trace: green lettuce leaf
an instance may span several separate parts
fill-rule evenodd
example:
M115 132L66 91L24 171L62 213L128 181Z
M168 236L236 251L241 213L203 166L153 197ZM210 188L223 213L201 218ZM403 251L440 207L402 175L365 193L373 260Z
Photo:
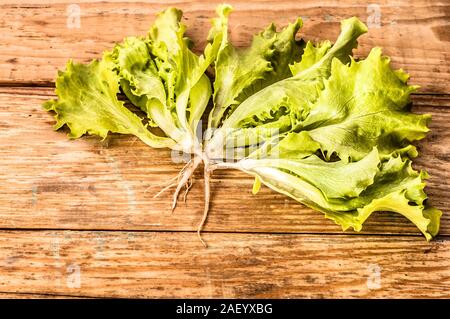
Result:
M113 65L106 61L93 60L90 64L79 64L69 61L66 66L66 70L59 73L56 83L56 93L59 99L47 101L43 106L46 110L55 112L56 123L54 127L56 130L67 124L70 130L69 138L78 138L85 134L97 135L105 139L109 132L135 135L151 147L176 147L173 140L155 135L150 132L139 117L125 107L123 102L118 100L117 95L119 91L119 78L113 70Z
M308 41L301 57L301 61L292 64L290 67L291 72L294 76L299 73L306 70L311 67L315 64L319 62L326 54L332 46L331 42L327 40L319 44L315 45L310 41Z
M319 189L327 200L333 198L345 198L358 197L368 186L373 184L375 175L379 171L378 166L380 162L377 149L375 149L359 162L347 163L342 161L330 162L325 162L314 154L305 158L292 158L290 153L281 153L279 157L275 158L247 159L240 161L240 164L244 170L253 170L259 167L267 167L276 168L289 173L304 180Z
M174 8L170 8L162 12L158 17L149 33L150 47L151 54L155 57L155 61L159 71L159 75L165 80L169 100L168 103L169 110L175 108L179 123L187 132L194 133L189 124L199 120L205 109L211 95L211 91L209 78L205 75L205 71L216 58L222 39L223 34L218 31L211 32L212 42L207 45L203 55L199 56L190 50L190 40L184 37L186 26L180 23L182 12ZM225 24L226 17L229 10L228 6L221 6L218 10L220 17L213 22L213 28L215 31L219 24Z
M417 172L413 170L409 159L403 159L399 156L395 157L392 156L382 164L380 171L375 177L374 184L369 187L357 198L353 199L348 202L349 211L344 214L337 212L326 212L326 217L331 219L342 226L344 231L350 227L357 231L361 231L363 222L374 212L379 211L391 211L401 214L407 218L417 226L428 240L437 235L439 227L439 219L443 212L431 207L427 207L424 203L427 197L424 191L425 179L429 176L424 172Z
M324 88L317 101L311 108L310 114L302 124L304 130L308 130L311 137L322 145L322 150L329 156L335 152L342 159L358 160L370 152L373 147L377 146L381 155L386 156L394 152L407 153L412 157L417 153L410 142L424 137L428 131L427 124L431 116L413 114L408 110L409 96L417 87L405 84L404 76L399 76L399 71L393 71L390 67L388 58L382 56L380 49L374 48L366 59L358 62L352 61L350 65L346 65L337 59L333 60L330 78L324 82Z
M140 38L130 37L125 39L123 43L116 45L112 51L105 54L104 59L111 61L116 65L115 69L120 77L122 89L132 103L138 106L146 113L151 125L161 128L167 136L174 140L184 152L201 153L200 146L201 142L196 135L199 123L211 96L211 85L205 71L216 58L222 38L222 33L218 30L211 33L212 41L206 47L203 55L199 56L190 50L191 41L184 36L185 27L181 22L182 12L174 8L169 8L159 14L147 38ZM222 6L220 12L221 16L215 20L213 29L224 23L226 19L227 6Z
M183 133L177 121L177 118L172 115L167 105L171 103L166 96L166 89L164 81L159 75L158 69L150 54L149 47L149 41L144 38L129 37L124 40L123 43L117 44L112 51L104 53L104 59L110 61L115 64L115 68L120 78L120 85L123 91L132 103L145 112L152 126L159 127L163 130L166 135L180 144L183 138Z
M233 110L223 122L220 128L215 131L213 136L207 144L206 152L210 158L221 158L224 147L241 147L250 145L256 141L261 142L280 134L297 129L307 117L312 106L318 97L323 87L323 82L331 73L331 61L335 58L345 61L349 61L352 50L357 44L357 38L368 30L357 18L351 18L343 21L341 25L341 33L333 46L325 51L323 56L314 64L310 62L300 63L295 69L303 69L303 71L267 86L249 97ZM269 130L269 134L260 129L265 125L278 128L278 133L274 130ZM304 53L308 54L312 49L311 44ZM236 141L244 141L244 143L233 143ZM217 77L213 86L217 86ZM216 62L216 69L219 67ZM306 57L307 60L312 60Z
M222 41L215 61L214 106L209 118L209 128L215 128L219 126L225 115L250 96L273 83L290 76L289 64L299 59L301 52L301 45L295 41L295 36L303 24L300 18L279 32L276 31L276 27L273 23L254 37L250 47L245 49L237 49L229 41L227 33L228 23L224 21L222 29ZM230 11L229 6L224 17L226 19Z
M435 208L427 207L424 203L426 196L424 192L426 173L422 172L417 172L412 169L410 160L392 156L386 161L380 164L378 153L375 149L358 162L350 163L344 161L332 162L326 162L313 155L304 159L291 160L277 159L244 159L232 165L254 176L264 184L278 192L282 193L310 207L323 212L326 217L341 225L344 231L351 227L356 231L360 231L363 224L373 212L382 211L389 211L398 213L406 217L417 226L428 240L437 234L439 227L439 219L442 213Z

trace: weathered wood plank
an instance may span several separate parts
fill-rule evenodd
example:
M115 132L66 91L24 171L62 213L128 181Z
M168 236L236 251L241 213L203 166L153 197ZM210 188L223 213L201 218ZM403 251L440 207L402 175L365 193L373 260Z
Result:
M450 297L450 241L439 240L429 243L414 237L299 235L232 234L206 233L205 238L211 246L205 250L198 241L194 233L133 232L3 231L0 234L0 285L2 291L14 293L19 292L107 297L241 297L275 298L280 297L387 297L391 298L414 297Z
M181 202L174 213L170 213L171 191L154 200L153 195L162 188L161 184L177 174L183 164L172 163L170 150L153 150L131 137L114 135L109 140L109 147L93 136L69 142L63 132L52 132L53 117L39 107L42 102L53 96L52 90L43 88L0 88L0 228L114 229L127 230L194 230L201 218L203 207L203 181L200 172L185 204ZM237 171L218 171L214 176L212 185L213 195L210 214L205 229L210 231L255 232L340 233L340 227L325 219L323 215L265 187L255 196L251 195L252 179ZM450 96L429 96L415 95L414 100L416 111L433 113L430 135L419 144L421 155L415 167L427 169L431 176L427 190L431 203L444 211L440 234L450 235L449 195L450 169ZM414 225L398 214L376 214L365 223L364 233L381 234L420 234Z
M111 48L112 44L126 36L145 34L158 11L169 5L180 7L185 11L185 22L188 26L188 34L195 41L197 50L203 48L210 20L219 1L111 1L78 1L76 6L72 0L48 1L32 1L6 0L0 6L0 31L2 38L0 49L0 83L48 83L54 80L57 68L62 68L68 58L84 61L99 57L102 51ZM372 46L384 47L384 53L392 57L394 66L406 69L412 76L412 83L422 85L422 92L441 93L450 93L450 33L449 29L450 7L448 1L441 0L399 1L356 1L352 0L319 2L315 0L299 1L228 1L236 7L231 19L231 38L237 46L247 46L252 34L274 20L282 26L299 16L304 17L305 25L301 35L308 39L334 39L338 33L340 20L352 16L357 16L369 24L370 33L362 38L359 54L366 55ZM76 15L78 8L80 13L79 25Z

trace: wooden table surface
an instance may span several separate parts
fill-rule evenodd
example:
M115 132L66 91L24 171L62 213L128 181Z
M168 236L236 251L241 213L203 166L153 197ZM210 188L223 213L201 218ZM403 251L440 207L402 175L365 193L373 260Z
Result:
M411 83L421 85L420 91L413 96L413 111L433 114L430 135L418 144L421 154L414 167L428 170L431 176L427 188L430 202L443 211L440 236L429 243L409 221L397 214L379 213L369 219L361 233L345 232L322 215L266 188L255 196L251 195L252 179L236 171L216 172L212 182L213 196L210 214L203 236L210 246L206 250L197 239L195 231L202 214L203 204L202 175L198 174L187 201L170 214L170 192L158 198L153 198L161 183L176 175L183 164L173 164L169 150L154 150L132 137L113 135L105 143L92 136L69 142L64 133L52 131L53 117L41 109L41 102L53 97L55 73L70 58L85 62L95 58L125 36L145 34L156 13L170 4L183 9L189 36L202 48L217 1L105 1L79 0L75 6L71 1L0 0L0 297L281 297L450 297L450 4L447 0L385 1L317 1L228 1L236 8L230 19L232 41L239 46L247 46L253 33L273 21L283 26L300 15L305 21L300 35L307 39L336 39L341 19L356 15L369 24L369 32L362 37L356 55L366 55L372 46L380 46L392 59L394 67L401 67L411 74Z

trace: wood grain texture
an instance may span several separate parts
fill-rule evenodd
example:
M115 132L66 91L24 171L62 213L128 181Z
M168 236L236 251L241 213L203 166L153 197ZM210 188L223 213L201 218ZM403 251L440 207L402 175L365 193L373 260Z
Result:
M46 84L55 80L56 69L63 68L68 58L84 61L100 57L102 51L110 49L114 43L126 36L145 34L153 21L156 13L170 5L181 8L186 12L184 21L188 27L188 35L195 41L197 49L202 49L216 5L223 1L134 1L78 1L81 16L79 26L73 19L73 1L32 1L3 0L0 6L0 33L2 37L0 49L0 84L25 83ZM324 1L311 0L297 1L229 1L236 8L230 20L231 40L238 46L247 46L253 34L273 21L283 26L300 15L305 22L300 36L313 40L334 39L339 31L339 20L356 15L369 25L370 31L360 41L359 55L366 55L372 47L379 46L391 57L395 67L402 67L412 75L412 83L422 85L422 92L435 93L450 93L450 24L450 3L444 0L388 1Z
M94 136L72 141L68 140L65 133L52 131L53 116L40 108L43 101L53 96L52 89L36 88L1 88L0 93L0 168L0 228L161 230L191 231L196 229L203 210L203 176L197 173L195 183L185 203L181 202L174 213L170 213L171 190L156 199L152 197L163 187L163 183L177 174L184 164L173 163L170 150L152 149L132 137L112 135L106 144ZM231 170L215 172L212 183L213 197L206 231L255 232L338 233L342 230L331 221L325 219L323 215L265 187L255 196L251 194L252 178L240 172ZM416 112L432 114L431 132L426 139L418 144L422 156L416 162L416 167L426 169L431 175L427 190L432 204L446 212L450 206L449 192L450 172L450 96L417 96L413 98ZM398 214L379 213L370 218L365 225L363 233L380 234L420 234L414 225ZM444 214L441 227L441 235L450 235L450 214Z
M203 235L210 247L204 250L194 232L201 217L203 206L203 176L199 173L186 203L180 203L175 212L170 214L171 191L154 200L153 195L182 168L183 163L174 164L170 150L154 150L132 137L113 135L103 142L94 136L68 142L64 132L52 132L53 117L41 109L41 102L54 96L52 87L56 72L70 58L85 62L95 58L125 36L145 34L158 11L170 5L183 8L189 36L195 41L197 51L202 49L216 5L222 1L158 0L142 1L122 0L104 1L84 0L76 1L81 11L80 28L69 28L72 0L2 0L0 6L0 298L149 297L227 297L270 298L295 297L318 298L340 297L389 298L450 297L450 95L450 3L444 0L390 1L321 1L313 0L291 1L229 1L235 8L230 21L232 42L240 47L248 46L252 34L274 20L281 27L300 15L305 21L300 36L311 40L334 39L339 32L339 20L355 15L369 24L369 34L362 37L356 55L365 56L373 46L381 46L396 67L402 67L412 75L411 83L421 85L421 93L413 96L413 112L433 114L428 137L417 144L421 155L414 164L417 169L426 169L430 174L427 190L431 204L443 210L440 238L427 243L412 223L397 214L379 213L368 219L362 233L342 233L340 227L325 219L322 215L264 187L256 197L250 194L252 179L237 171L216 171L212 181L213 196L210 215ZM377 269L382 280L377 284Z
M391 298L414 297L450 297L450 242L441 240L428 243L418 238L397 236L388 238L381 236L278 235L215 233L204 234L210 246L207 250L202 247L194 233L135 232L3 231L0 234L0 285L3 292L105 297L203 297L256 298L311 297L321 298L332 297L387 297ZM376 274L376 270L380 271L379 282Z

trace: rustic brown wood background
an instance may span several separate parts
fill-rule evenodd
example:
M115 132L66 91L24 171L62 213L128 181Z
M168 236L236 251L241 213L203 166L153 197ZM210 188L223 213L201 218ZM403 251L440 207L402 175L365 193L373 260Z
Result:
M252 180L241 173L231 171L215 173L213 181L213 201L204 236L210 247L205 250L196 237L195 228L201 217L203 198L200 173L185 205L181 203L174 213L170 213L170 192L156 200L152 198L160 183L175 175L182 165L172 163L169 150L152 150L133 138L112 135L105 144L92 136L69 142L63 133L52 131L53 117L40 109L41 102L53 96L55 74L70 57L83 62L95 58L125 36L145 34L156 13L169 4L183 8L189 36L202 48L217 1L77 1L78 7L71 6L72 1L0 0L0 297L320 297L450 297L450 172L450 4L447 0L387 1L378 0L364 1L228 1L236 7L231 19L231 39L239 46L247 46L252 34L272 21L283 25L301 15L306 23L300 34L307 39L334 39L338 33L340 20L354 15L369 23L370 31L361 40L357 55L364 55L374 46L379 46L391 57L395 67L402 67L412 75L411 83L421 85L421 91L413 96L414 112L433 114L430 135L418 144L421 154L415 167L428 170L431 176L427 189L432 204L444 211L440 236L428 244L415 227L404 218L396 214L381 213L369 218L362 233L343 232L320 214L266 188L256 196L250 195ZM79 28L72 16L77 7L81 13Z

